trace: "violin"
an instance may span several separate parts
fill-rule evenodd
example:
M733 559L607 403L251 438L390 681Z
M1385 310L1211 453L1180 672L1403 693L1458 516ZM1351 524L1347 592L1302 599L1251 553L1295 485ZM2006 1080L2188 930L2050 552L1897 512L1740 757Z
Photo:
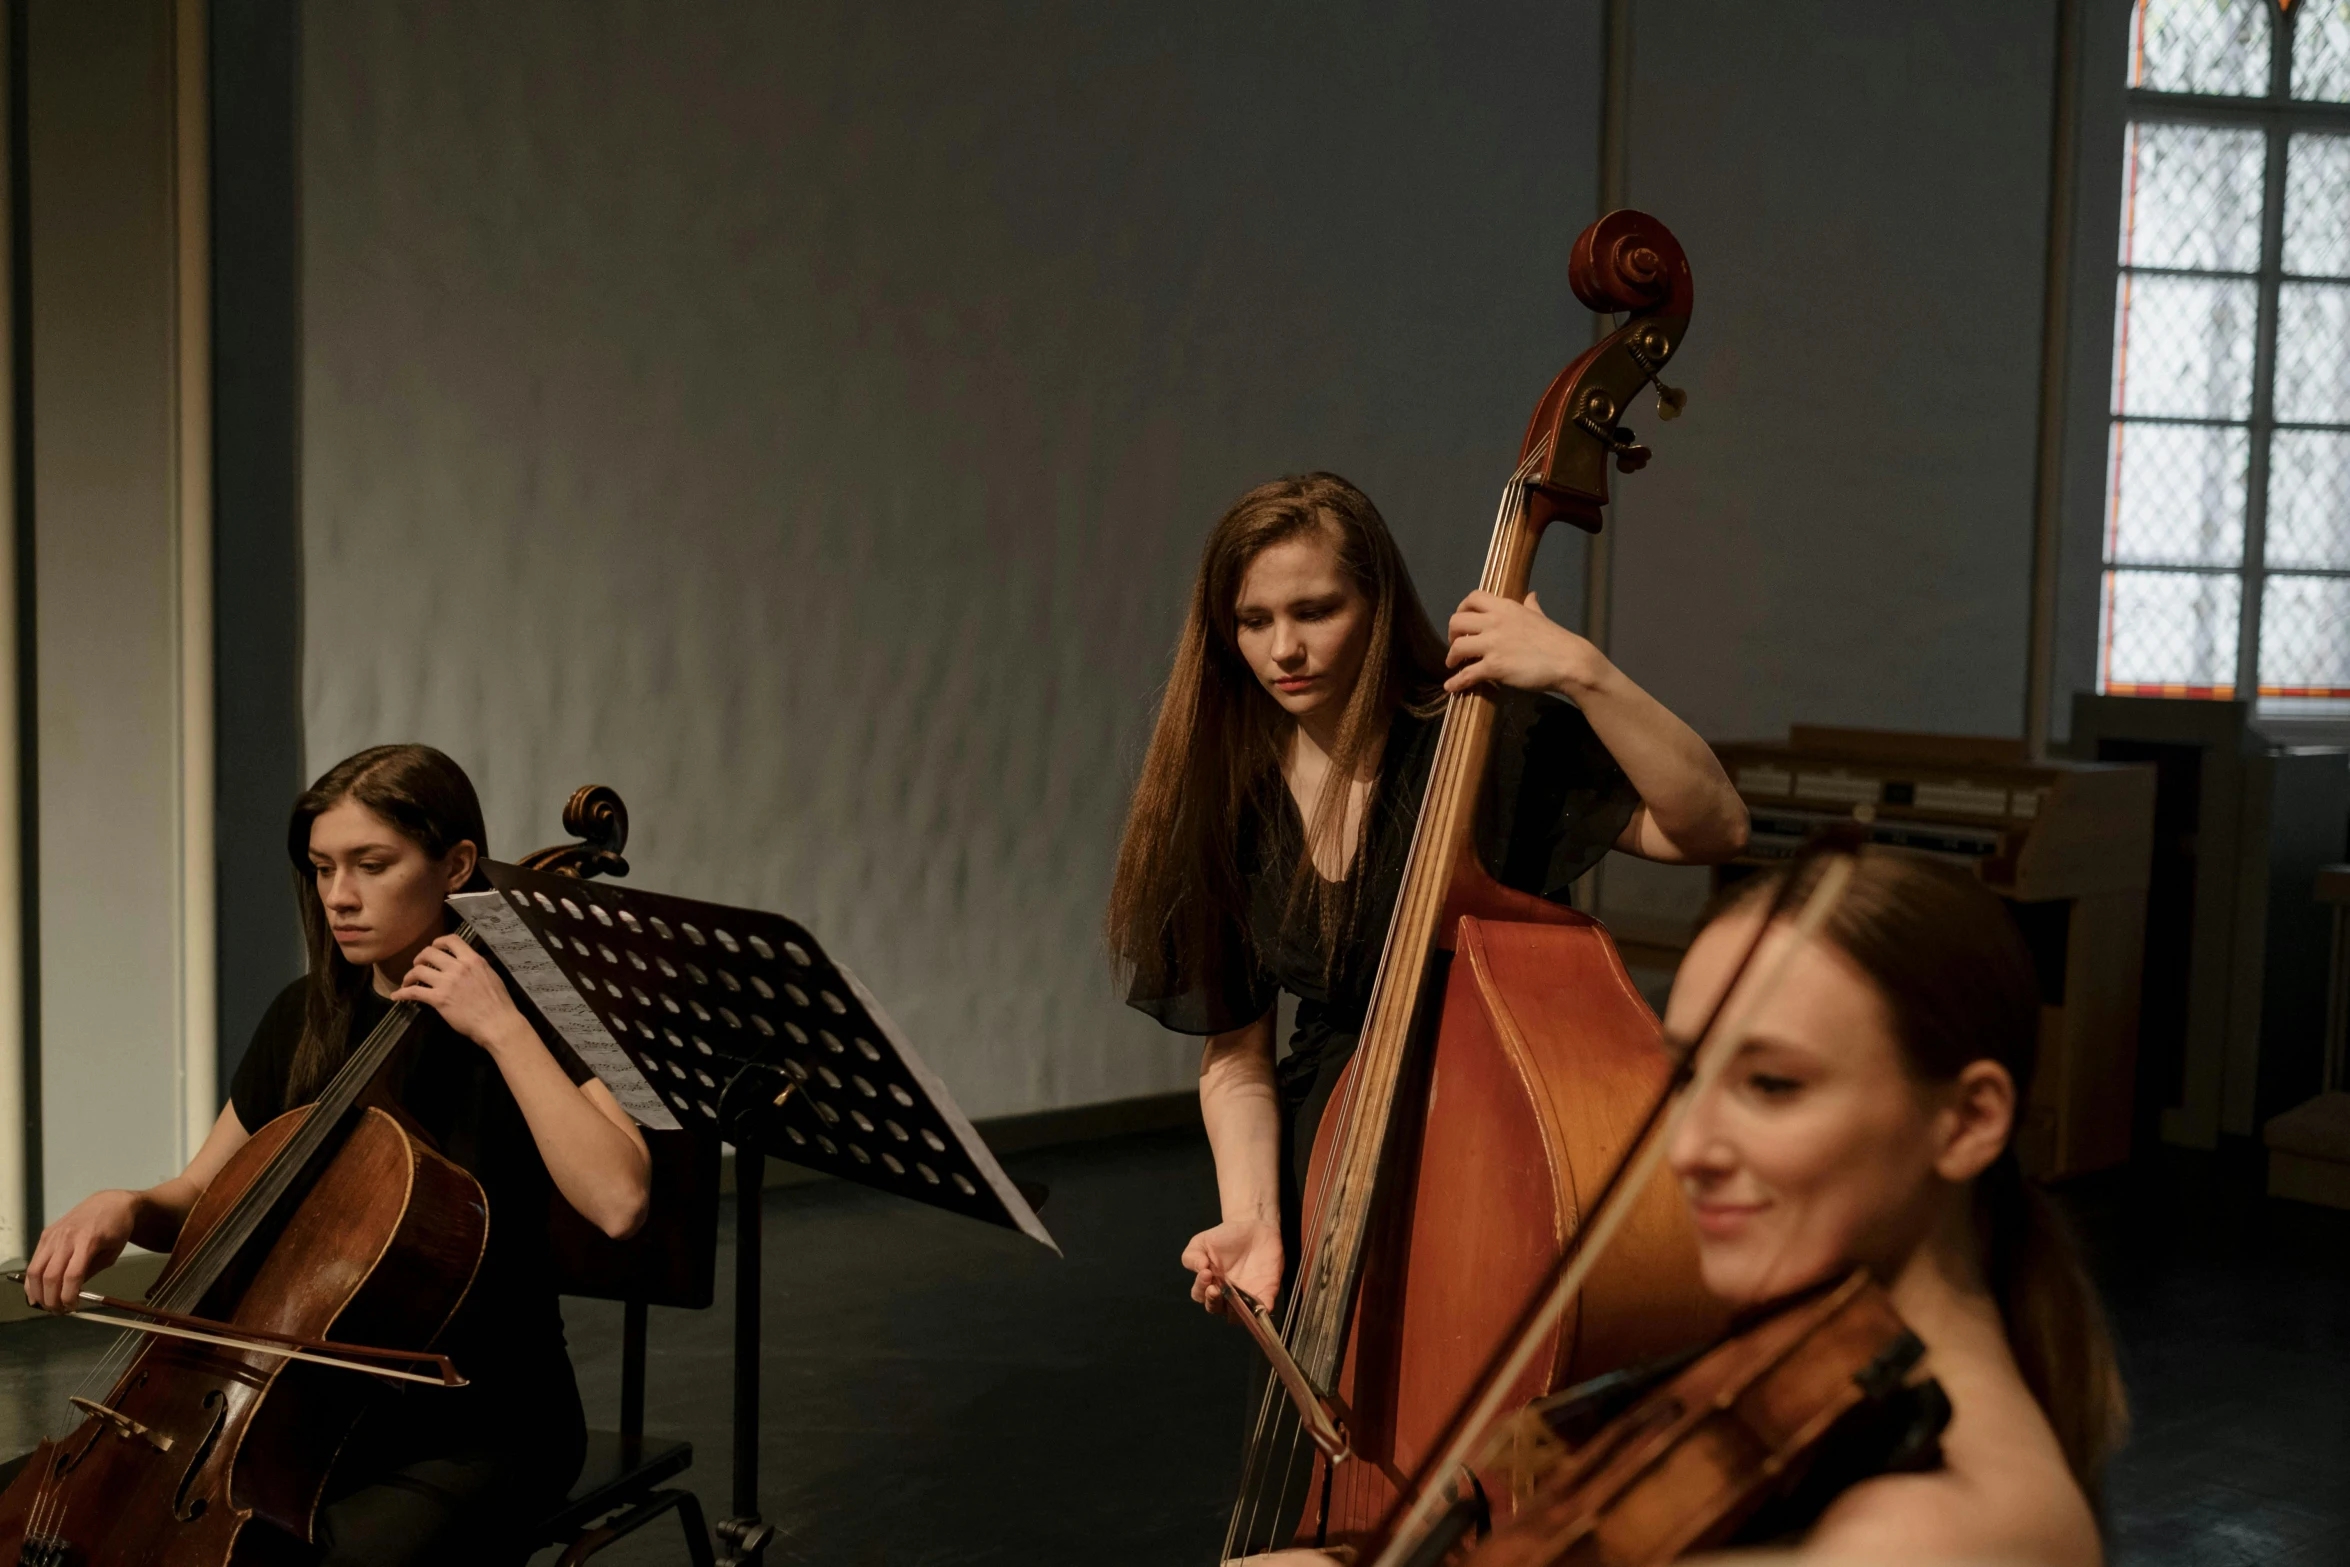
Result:
M1930 1466L1951 1408L1937 1383L1910 1381L1925 1348L1895 1313L1883 1289L1857 1270L1834 1287L1767 1308L1695 1359L1680 1356L1654 1389L1631 1399L1646 1377L1539 1401L1518 1418L1515 1516L1463 1558L1461 1567L1655 1567L1724 1544L1763 1515L1760 1534L1773 1538L1802 1526L1849 1477ZM1421 1550L1414 1562L1440 1560L1451 1543L1439 1537ZM1772 1526L1763 1510L1776 1503L1784 1526Z
M1673 1070L1655 1017L1632 984L1604 927L1585 915L1499 885L1478 860L1472 828L1496 722L1492 697L1476 689L1450 695L1358 1048L1341 1077L1310 1156L1298 1277L1279 1321L1254 1334L1282 1374L1266 1383L1223 1552L1226 1559L1285 1546L1370 1542L1513 1324L1514 1304L1546 1279ZM1501 500L1480 587L1522 600L1540 533L1555 520L1595 533L1602 527L1610 464L1630 472L1650 457L1619 419L1681 346L1694 289L1682 247L1653 216L1618 210L1587 228L1574 244L1568 281L1585 306L1627 318L1555 377L1539 400ZM1699 1283L1694 1235L1676 1194L1661 1190L1626 1205L1621 1239L1512 1376L1513 1404L1709 1336L1725 1316ZM1672 418L1683 397L1659 382L1660 413Z
M144 1304L84 1294L111 1312L77 1316L130 1329L70 1401L85 1417L70 1434L41 1442L0 1495L0 1560L24 1567L217 1567L230 1561L254 1519L307 1541L329 1470L354 1426L387 1381L464 1386L462 1371L429 1347L463 1302L484 1253L490 1213L480 1184L437 1151L388 1096L384 1069L433 1015L417 1002L394 1004L312 1103L277 1116L240 1146L187 1215L166 1265ZM609 789L588 788L572 797L563 825L589 841L540 851L527 861L577 875L624 869L625 813Z
M1754 1528L1766 1536L1799 1531L1842 1486L1870 1475L1932 1466L1951 1409L1938 1384L1913 1376L1925 1351L1864 1271L1753 1311L1710 1345L1514 1408L1521 1375L1620 1232L1627 1205L1648 1190L1685 1115L1719 1077L1851 881L1850 833L1829 833L1803 852L1833 855L1792 921L1794 936L1764 974L1748 977L1764 937L1789 911L1795 873L1783 882L1729 981L1625 1156L1602 1186L1585 1231L1523 1304L1514 1328L1480 1374L1384 1527L1374 1567L1660 1567ZM1480 1474L1508 1470L1514 1509L1497 1528Z

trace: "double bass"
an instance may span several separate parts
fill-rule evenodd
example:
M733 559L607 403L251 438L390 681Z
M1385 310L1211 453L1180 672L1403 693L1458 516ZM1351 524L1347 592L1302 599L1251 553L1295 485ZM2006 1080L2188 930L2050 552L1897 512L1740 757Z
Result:
M1500 886L1479 862L1472 829L1496 719L1492 698L1476 690L1450 695L1361 1036L1315 1139L1307 1178L1300 1267L1280 1324L1252 1323L1279 1368L1257 1409L1224 1558L1285 1546L1368 1544L1515 1321L1519 1303L1547 1277L1674 1070L1655 1016L1634 987L1604 926L1585 915ZM1649 457L1619 420L1652 381L1665 417L1678 413L1682 395L1657 379L1686 334L1694 289L1683 249L1655 218L1627 209L1604 216L1576 240L1569 283L1586 307L1627 318L1555 377L1538 403L1502 498L1479 587L1522 600L1539 537L1556 520L1596 534L1608 499L1608 464L1633 471ZM1694 1238L1676 1194L1661 1188L1630 1203L1615 1244L1503 1394L1516 1403L1711 1336L1724 1316L1699 1283ZM1509 1506L1502 1476L1474 1478L1498 1516Z

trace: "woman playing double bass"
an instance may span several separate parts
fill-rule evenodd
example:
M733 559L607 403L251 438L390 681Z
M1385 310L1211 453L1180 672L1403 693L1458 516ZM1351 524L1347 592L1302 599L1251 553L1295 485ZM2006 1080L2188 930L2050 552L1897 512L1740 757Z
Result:
M46 1228L25 1274L28 1299L49 1310L71 1311L87 1277L116 1260L128 1241L165 1251L210 1183L256 1130L312 1099L395 1002L420 1002L438 1016L389 1066L396 1106L479 1183L492 1211L486 1250L461 1307L436 1341L471 1385L408 1390L369 1410L337 1462L316 1521L317 1560L338 1565L521 1560L535 1543L516 1534L558 1500L580 1465L585 1429L544 1248L549 1185L605 1233L624 1237L642 1224L649 1198L649 1158L640 1133L600 1081L574 1076L547 1051L484 958L447 932L446 896L475 886L487 838L474 788L453 760L421 744L363 750L329 770L295 803L288 835L309 956L308 975L285 988L261 1020L212 1132L182 1175L143 1191L100 1191Z
M1536 601L1472 593L1451 618L1449 650L1428 622L1391 534L1368 497L1340 477L1318 473L1266 483L1241 497L1212 530L1124 834L1107 923L1113 952L1135 972L1129 1002L1174 1031L1206 1036L1198 1087L1217 1172L1222 1217L1184 1249L1194 1299L1216 1310L1218 1276L1270 1305L1299 1249L1300 1195L1316 1128L1361 1027L1436 740L1445 693L1483 684L1502 708L1479 831L1484 862L1505 885L1557 899L1610 848L1675 863L1725 860L1745 843L1746 811L1706 744L1582 638L1547 619ZM1273 1006L1284 989L1300 1003L1288 1054L1276 1062Z

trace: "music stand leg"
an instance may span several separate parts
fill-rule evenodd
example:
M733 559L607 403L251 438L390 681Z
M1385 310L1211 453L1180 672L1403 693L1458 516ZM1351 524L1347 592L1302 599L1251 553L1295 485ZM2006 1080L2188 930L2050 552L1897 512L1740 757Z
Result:
M713 1531L725 1545L720 1567L757 1567L775 1530L759 1518L757 1501L761 1322L761 1255L764 1154L738 1142L735 1149L737 1236L733 1412L734 1448L733 1515L718 1522Z

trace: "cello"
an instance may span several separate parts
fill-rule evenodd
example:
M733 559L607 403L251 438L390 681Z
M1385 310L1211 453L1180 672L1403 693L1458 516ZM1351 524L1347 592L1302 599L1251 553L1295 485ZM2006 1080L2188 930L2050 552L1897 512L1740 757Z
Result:
M1603 925L1585 915L1500 886L1478 860L1472 828L1496 719L1491 697L1474 690L1450 696L1361 1036L1315 1139L1306 1186L1302 1257L1279 1327L1237 1305L1282 1374L1265 1384L1223 1552L1225 1559L1286 1545L1370 1542L1514 1322L1518 1302L1546 1278L1673 1070L1654 1015L1633 986ZM1503 495L1479 587L1522 600L1540 533L1555 520L1598 533L1608 498L1607 464L1633 472L1650 456L1617 421L1681 345L1694 293L1683 249L1657 219L1630 210L1607 214L1576 239L1569 282L1585 306L1628 318L1556 376L1539 401ZM1503 1392L1517 1403L1710 1336L1723 1316L1699 1284L1694 1240L1675 1194L1657 1190L1629 1203L1617 1241ZM1658 381L1659 412L1672 418L1683 397ZM1507 1486L1480 1479L1495 1509L1507 1509Z
M0 1560L21 1567L199 1567L264 1558L280 1540L307 1540L332 1465L382 1379L461 1386L464 1378L429 1346L463 1302L484 1254L490 1216L480 1184L434 1148L385 1092L386 1067L433 1014L419 1003L394 1004L313 1101L259 1127L235 1152L187 1214L166 1265L143 1306L84 1294L84 1300L154 1319L145 1323L91 1314L100 1324L135 1328L104 1357L71 1401L83 1417L72 1432L39 1443L0 1494ZM526 861L576 875L624 869L625 815L609 790L583 789L566 808L563 824L588 842L541 851Z

